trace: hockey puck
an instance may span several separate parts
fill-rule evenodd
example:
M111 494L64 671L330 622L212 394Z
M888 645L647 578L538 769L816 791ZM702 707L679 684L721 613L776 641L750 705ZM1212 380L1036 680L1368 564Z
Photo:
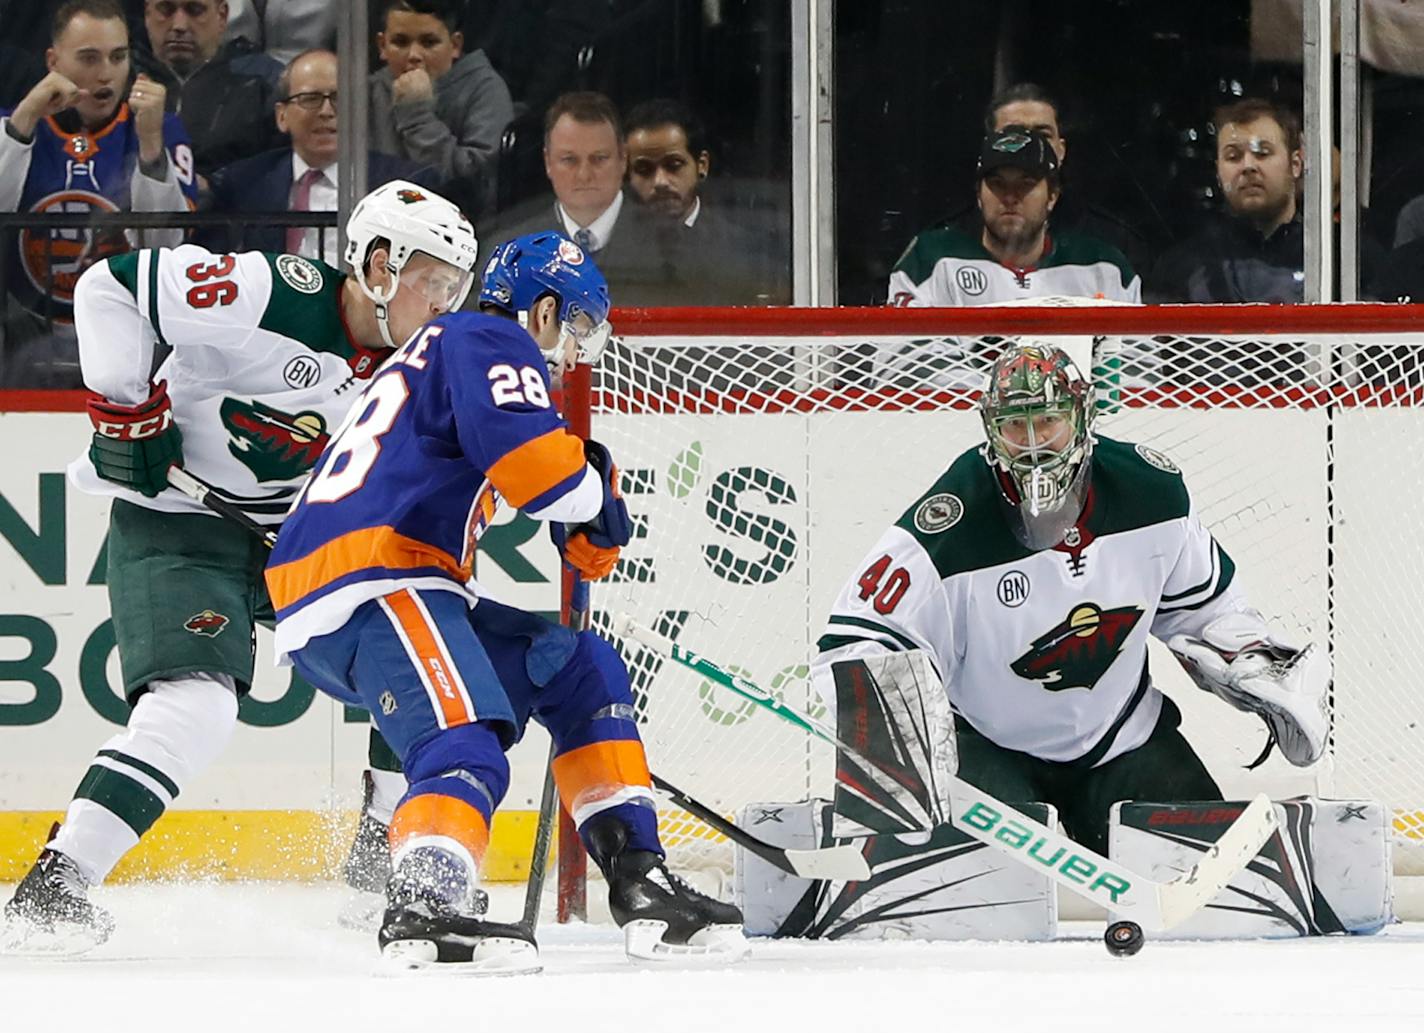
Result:
M1116 957L1125 957L1135 955L1142 948L1144 941L1143 931L1137 923L1129 921L1118 921L1108 926L1104 936L1104 942L1110 954Z

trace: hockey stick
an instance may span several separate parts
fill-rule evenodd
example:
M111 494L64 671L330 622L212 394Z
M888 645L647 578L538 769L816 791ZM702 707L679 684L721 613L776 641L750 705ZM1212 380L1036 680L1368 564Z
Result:
M178 466L171 466L166 473L170 485L219 515L236 523L261 538L269 549L275 546L277 535L276 531L258 523L238 507L215 493L213 486Z
M536 931L543 888L547 872L549 852L560 806L552 773L552 764L556 749L551 741L531 859L523 912L518 926L532 939Z
M871 870L863 855L852 845L811 849L782 849L754 836L653 772L652 784L690 813L732 841L782 871L802 878L845 881L861 881L871 877Z
M1278 826L1274 806L1264 794L1258 794L1227 831L1191 869L1166 884L1148 879L1030 818L955 776L951 782L952 822L958 830L1027 866L1035 866L1061 885L1119 915L1157 931L1173 928L1207 904L1255 855ZM633 639L868 764L879 767L822 724L792 709L747 679L734 674L624 615L613 615L613 632Z

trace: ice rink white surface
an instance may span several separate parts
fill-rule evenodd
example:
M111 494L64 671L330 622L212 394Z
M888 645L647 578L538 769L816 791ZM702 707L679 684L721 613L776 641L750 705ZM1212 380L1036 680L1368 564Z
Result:
M1066 923L1061 943L855 943L756 941L750 961L719 970L634 969L624 958L619 931L605 925L545 926L540 933L546 971L539 975L501 978L391 977L377 975L375 936L343 930L334 920L345 890L332 885L209 885L104 887L94 898L112 910L119 925L111 941L87 957L65 960L0 959L0 1031L126 1031L337 1031L341 1033L563 1031L782 1033L1017 1030L1174 1031L1312 1031L1389 1033L1424 1029L1424 923L1400 924L1373 938L1227 943L1151 943L1135 958L1113 959L1101 945L1101 923ZM495 886L494 917L515 917L523 891Z

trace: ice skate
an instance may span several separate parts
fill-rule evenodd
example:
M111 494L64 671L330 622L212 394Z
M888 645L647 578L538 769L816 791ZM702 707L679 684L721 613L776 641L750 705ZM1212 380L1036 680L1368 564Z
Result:
M0 937L0 954L31 955L75 955L84 953L104 943L113 931L114 923L111 914L87 901L88 882L70 857L46 848L18 887L13 898L4 906L5 925Z
M388 841L388 824L374 817L370 810L374 786L370 771L364 773L364 795L362 809L351 847L342 868L342 878L351 890L338 915L338 923L345 928L368 932L378 931L386 903L385 890L391 874L391 865Z
M620 820L612 818L594 819L585 827L592 855L607 877L611 915L625 931L625 951L635 961L669 961L719 963L739 961L750 949L742 930L743 917L739 909L701 893L668 870L661 857L653 852L626 848L626 829Z
M507 975L537 972L543 967L532 935L516 925L485 921L481 918L487 899L480 890L466 886L469 875L450 855L433 847L412 851L393 875L387 889L388 904L377 936L385 968L389 971L424 970L454 974Z

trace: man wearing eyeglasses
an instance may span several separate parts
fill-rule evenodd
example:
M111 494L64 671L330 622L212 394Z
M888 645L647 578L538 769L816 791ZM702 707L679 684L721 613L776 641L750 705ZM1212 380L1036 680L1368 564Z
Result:
M136 68L166 88L167 110L179 114L192 137L196 168L203 181L216 169L232 161L279 146L283 141L271 117L282 65L241 36L223 44L229 13L227 0L146 0L144 10L147 41L138 40L132 57Z
M233 213L290 212L333 212L337 209L338 157L338 67L336 54L323 50L311 50L298 55L287 66L279 81L275 113L276 127L290 138L290 145L233 163L215 172L212 178L213 210ZM246 223L231 234L217 234L208 246L244 249L283 251L333 263L337 261L337 236L333 227L275 227ZM370 188L401 178L434 189L435 171L392 156L372 152L368 154L367 177Z

